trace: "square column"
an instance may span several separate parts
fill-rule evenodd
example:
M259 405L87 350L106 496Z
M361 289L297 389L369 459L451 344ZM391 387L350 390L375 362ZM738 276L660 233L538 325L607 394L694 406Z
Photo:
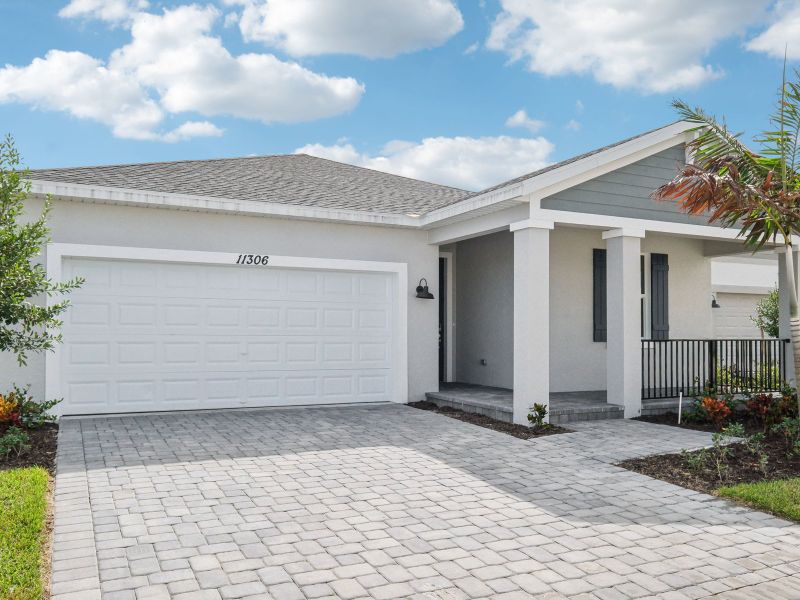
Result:
M777 248L778 260L779 318L779 337L782 339L791 339L790 326L790 299L788 273L786 265L786 260L785 253L789 250L786 248ZM786 352L785 357L786 375L786 379L789 384L793 386L797 386L797 375L794 369L792 344L790 341L785 347ZM800 272L797 264L800 259L800 253L795 250L794 257L794 280L796 286Z
M624 406L624 417L629 418L641 416L641 398L642 378L641 351L640 264L641 242L645 231L625 228L603 232L602 238L606 240L607 278L607 402Z
M514 235L514 271L513 422L528 425L527 415L535 402L549 407L549 329L550 321L549 298L550 258L549 235L554 223L530 220L512 224L510 228Z

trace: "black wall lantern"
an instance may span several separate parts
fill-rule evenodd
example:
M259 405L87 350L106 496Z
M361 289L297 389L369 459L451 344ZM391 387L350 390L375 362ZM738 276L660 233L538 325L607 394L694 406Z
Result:
M716 295L714 294L712 294L712 298L711 307L714 308L719 308L721 307L717 300Z
M423 299L434 299L434 296L429 290L427 279L423 278L419 280L419 284L416 288L416 297Z

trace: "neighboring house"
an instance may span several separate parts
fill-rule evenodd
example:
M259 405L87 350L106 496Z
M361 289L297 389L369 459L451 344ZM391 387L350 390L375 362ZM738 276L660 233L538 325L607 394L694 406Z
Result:
M62 397L61 414L103 413L383 401L416 402L448 380L513 389L513 419L523 423L533 402L548 403L552 393L606 390L609 403L622 406L626 417L640 415L645 389L678 390L653 381L679 371L676 340L713 338L709 258L742 252L735 233L681 213L673 203L655 203L649 195L684 163L691 125L678 122L542 169L475 194L303 155L37 170L30 173L35 197L53 195L52 238L45 261L52 278L86 277L64 321L64 343L21 375L6 368L4 375L41 382L47 397Z
M716 305L712 312L714 337L722 339L727 338L760 338L762 333L751 318L756 314L757 304L773 289L778 286L778 264L777 257L773 252L750 255L712 259L711 264L712 291Z

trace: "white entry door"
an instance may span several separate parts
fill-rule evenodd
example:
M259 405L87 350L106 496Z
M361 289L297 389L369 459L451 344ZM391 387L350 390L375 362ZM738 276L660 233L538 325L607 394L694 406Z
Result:
M75 258L63 258L62 277L84 276L85 284L71 295L72 305L64 317L64 344L59 353L60 391L64 397L61 414L82 414L383 401L393 400L396 329L396 278L392 273L294 269L268 266L237 266Z

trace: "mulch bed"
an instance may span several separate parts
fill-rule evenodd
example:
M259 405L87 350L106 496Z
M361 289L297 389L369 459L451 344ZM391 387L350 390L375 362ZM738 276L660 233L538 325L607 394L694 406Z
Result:
M44 468L52 475L55 471L55 464L58 429L58 424L48 423L39 428L26 430L29 436L29 441L32 449L20 456L13 456L0 459L0 470L25 467L40 466ZM0 437L7 431L9 425L0 423Z
M452 418L513 436L522 439L528 439L563 433L570 433L570 430L555 425L551 425L535 430L526 426L499 421L488 416L472 413L449 407L440 407L431 402L421 401L409 404L409 406L423 410L431 411Z
M763 442L763 449L768 458L766 473L761 470L758 457L749 451L744 443L730 444L730 453L726 461L728 467L724 479L720 479L710 454L713 450L706 451L709 456L703 465L692 465L691 457L703 452L699 451L684 453L659 455L623 461L619 466L658 479L701 492L713 494L719 487L745 483L800 477L800 456L788 454L787 444L780 436L768 435ZM676 426L676 415L671 416L643 417L638 420ZM684 428L714 432L714 426L690 422L679 426ZM749 434L762 430L751 423L746 425Z
M642 416L631 419L655 424L668 425L687 429L712 433L718 430L712 423L698 422L687 419L687 413L684 411L681 424L677 424L677 413L669 413L658 415ZM763 430L761 425L751 420L749 420L739 413L736 413L735 421L744 425L746 434L751 434L759 432Z

